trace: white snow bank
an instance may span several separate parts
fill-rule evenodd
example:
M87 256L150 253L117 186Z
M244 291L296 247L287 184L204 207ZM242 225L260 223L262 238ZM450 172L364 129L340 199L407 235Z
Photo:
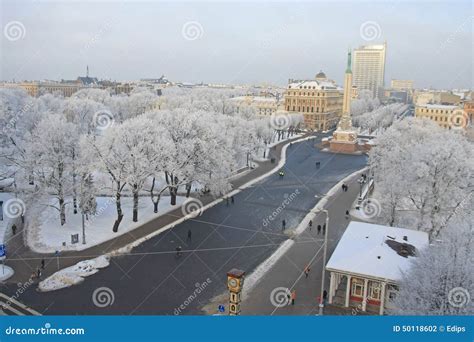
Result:
M3 266L0 266L0 282L2 282L6 280L12 276L13 276L14 272L14 270L10 267L5 265L1 265Z
M42 292L52 291L72 286L81 283L85 278L98 272L99 269L109 266L109 256L103 255L96 258L82 261L72 266L62 269L39 283L38 290Z
M30 222L27 236L29 247L34 251L40 253L49 253L57 251L79 250L83 250L102 243L129 232L150 221L168 212L180 207L184 201L185 197L178 196L176 200L176 206L170 206L170 196L163 196L159 202L158 213L153 213L153 205L151 201L148 197L141 197L139 201L138 222L133 222L132 217L133 199L129 197L122 197L122 208L124 216L117 232L115 234L112 230L113 225L116 218L116 209L115 202L112 197L98 197L96 215L92 215L85 222L86 245L82 243L82 217L80 213L74 215L72 205L67 205L66 216L66 224L61 226L59 220L59 212L54 208L48 207L40 214L39 219ZM70 237L74 234L79 234L79 241L73 244Z

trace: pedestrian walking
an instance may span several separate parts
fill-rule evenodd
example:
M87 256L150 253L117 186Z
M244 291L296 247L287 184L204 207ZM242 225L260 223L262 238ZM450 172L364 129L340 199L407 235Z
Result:
M345 214L345 218L348 219L349 219L349 210L346 210Z
M286 228L286 222L283 218L282 223L282 230L285 230Z
M326 290L324 290L323 293L323 305L325 305L327 301L327 298L328 294Z
M234 196L231 196L231 203L234 204Z
M323 235L326 233L326 224L324 224L323 227L323 233L322 231Z
M320 163L318 160L316 163L316 169L319 169L320 167Z
M41 269L43 269L44 271L45 267L45 261L43 258L41 261Z
M291 294L291 305L294 305L295 304L296 296L296 290L293 290Z
M229 206L229 199L230 198L226 197L226 206Z
M308 264L305 268L304 273L305 273L305 277L308 278L310 270L310 266Z
M343 182L342 187L342 191L345 192L345 185Z
M191 230L188 230L187 237L187 238L190 242L192 238L192 234Z
M322 228L320 224L317 226L317 234L319 235L321 231L321 227Z
M16 235L16 232L17 228L15 224L13 224L11 228L12 230L12 234L15 235Z
M42 269L38 268L36 273L37 277L37 279L40 279L41 277L41 270Z
M309 223L309 228L311 232L312 226L312 220L310 220Z

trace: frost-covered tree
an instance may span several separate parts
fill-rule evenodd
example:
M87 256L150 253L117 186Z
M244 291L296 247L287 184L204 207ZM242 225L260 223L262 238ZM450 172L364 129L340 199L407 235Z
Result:
M474 302L472 298L474 294L474 253L474 221L471 215L469 220L453 220L446 231L439 236L440 240L435 242L421 252L412 262L410 270L405 274L399 288L399 292L394 303L396 308L390 312L397 315L474 315Z
M52 194L57 200L57 203L49 204L52 207L58 210L61 225L64 225L66 221L66 213L65 208L67 196L72 192L71 176L73 169L72 156L71 151L76 149L78 138L76 129L72 123L68 123L63 116L56 114L48 114L41 120L31 134L25 145L25 153L28 166L31 170L40 187L44 192Z
M473 144L467 140L460 134L442 129L436 124L430 121L411 118L397 122L376 140L377 145L370 153L370 164L375 174L375 195L382 203L381 219L387 223L424 231L429 233L431 239L435 239L446 226L453 212L462 205L466 198L472 195L474 183L474 151Z

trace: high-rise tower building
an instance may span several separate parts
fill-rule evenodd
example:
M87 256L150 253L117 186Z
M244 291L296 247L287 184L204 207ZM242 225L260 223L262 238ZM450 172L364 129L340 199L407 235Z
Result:
M386 41L384 44L359 46L359 48L354 50L353 77L353 84L357 87L359 94L361 90L370 90L374 97L381 97L383 93L385 73L386 47Z

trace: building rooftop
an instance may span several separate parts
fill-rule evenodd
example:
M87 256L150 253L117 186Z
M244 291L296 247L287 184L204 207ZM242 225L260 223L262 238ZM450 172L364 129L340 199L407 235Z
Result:
M339 271L359 275L365 277L383 279L395 282L401 280L402 273L408 270L411 262L418 252L429 245L428 234L424 232L394 227L352 221L349 225L344 233L326 266L329 271Z
M423 105L418 105L418 107L424 107L430 109L445 109L450 110L459 109L460 107L455 105L451 105L435 104L427 104Z
M288 89L304 89L325 90L333 90L342 89L338 87L333 83L334 82L319 80L306 80L304 81L295 81L291 83L288 85Z

